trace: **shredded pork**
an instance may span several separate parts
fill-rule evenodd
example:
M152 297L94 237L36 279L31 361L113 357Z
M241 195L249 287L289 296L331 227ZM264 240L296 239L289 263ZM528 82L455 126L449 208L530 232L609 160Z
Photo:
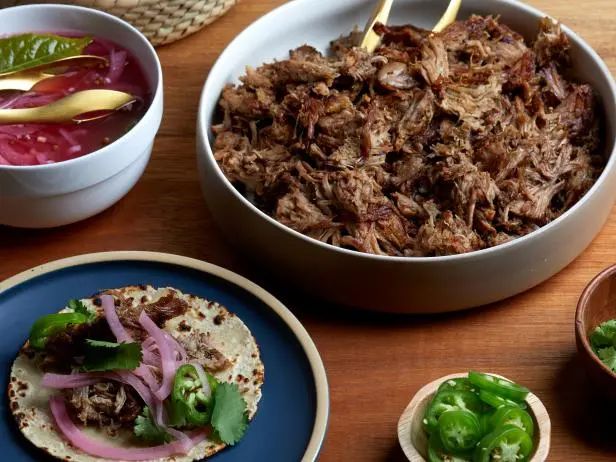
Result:
M142 410L143 406L132 390L119 383L108 381L102 381L94 385L71 389L65 391L71 413L81 422L85 425L94 425L103 428L112 435L122 426L132 426L135 420Z
M605 163L598 153L600 135L594 90L589 85L568 79L569 41L557 24L547 18L541 22L539 34L531 45L495 17L474 16L435 34L409 26L375 26L384 41L373 55L353 46L355 34L334 41L328 58L307 44L290 52L290 59L247 69L240 86L225 86L220 101L222 123L215 126L215 157L226 176L260 208L290 228L327 243L374 254L398 256L431 256L463 253L497 245L533 231L560 216L589 189Z

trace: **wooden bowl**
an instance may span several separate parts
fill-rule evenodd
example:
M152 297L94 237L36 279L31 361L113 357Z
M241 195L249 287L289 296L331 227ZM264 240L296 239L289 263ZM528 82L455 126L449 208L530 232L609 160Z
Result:
M398 423L398 437L400 445L408 460L412 462L423 462L427 461L428 443L428 437L423 428L422 422L427 408L440 385L447 380L455 378L467 377L467 373L456 373L438 379L426 385L417 392L402 414ZM530 392L526 400L528 407L527 411L533 418L535 425L535 433L534 437L535 451L528 462L544 462L547 458L550 447L551 424L549 416L545 407L538 397ZM502 378L507 378L493 374Z
M616 318L616 264L607 268L595 277L584 290L578 302L576 314L576 324L575 329L577 349L586 369L589 378L600 393L616 402L616 374L601 361L591 348L588 335L600 324L608 320Z

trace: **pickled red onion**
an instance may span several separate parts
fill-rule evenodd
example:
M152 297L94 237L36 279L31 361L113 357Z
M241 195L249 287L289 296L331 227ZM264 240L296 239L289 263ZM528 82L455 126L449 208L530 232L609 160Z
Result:
M146 364L141 363L138 368L134 370L134 374L139 377L143 379L143 380L148 386L152 390L158 387L158 382L151 371Z
M48 388L60 389L67 388L76 388L94 384L100 382L102 378L100 374L87 373L65 374L45 373L41 382L41 386Z
M107 322L112 332L115 336L118 342L131 342L132 338L121 323L116 311L113 297L109 295L103 295L100 297Z
M119 51L112 49L109 55L109 69L108 73L105 78L106 83L111 84L116 83L116 82L122 74L126 65L128 56L126 51Z
M165 431L173 437L175 438L177 444L183 449L184 453L188 453L194 445L193 441L190 436L183 432L173 428L169 427L163 425L162 427L164 431Z
M144 448L125 448L117 447L105 444L86 435L73 423L68 414L65 402L63 398L59 396L54 396L50 398L49 404L51 411L57 425L61 432L68 440L71 444L89 454L94 456L118 460L146 460L163 458L176 454L187 454L191 448L198 444L206 438L205 432L199 433L191 437L187 436L187 440L183 439L178 439L168 444ZM188 439L189 444L186 444Z
M155 341L161 358L162 380L160 386L157 390L152 390L155 396L162 401L169 396L177 367L176 361L174 357L174 351L172 343L168 339L165 334L147 315L143 310L138 318L141 325Z
M148 365L156 367L160 365L160 357L158 354L146 349L145 349L142 344L143 362Z
M143 383L136 375L130 372L126 371L116 371L110 374L112 376L117 376L119 381L126 383L134 388L140 396L147 406L153 408L159 404L163 403L158 403L152 393L151 389L145 385Z
M107 322L112 332L115 336L118 342L132 342L133 340L122 324L117 314L112 296L108 295L103 295L100 297ZM158 386L157 382L151 371L145 366L142 363L134 372L137 376L141 377L148 386L152 389Z

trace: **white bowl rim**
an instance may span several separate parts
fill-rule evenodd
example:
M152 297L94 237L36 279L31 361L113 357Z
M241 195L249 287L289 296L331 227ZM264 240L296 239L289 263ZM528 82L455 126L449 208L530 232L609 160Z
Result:
M31 4L10 7L0 10L0 15L4 12L16 10L75 10L101 17L105 20L115 22L132 31L144 43L151 54L155 58L156 68L156 77L157 85L155 89L152 89L152 99L148 108L138 122L130 130L108 145L79 157L49 164L27 165L0 165L0 171L28 172L59 169L67 165L76 165L82 162L86 162L93 157L97 157L108 154L108 151L113 149L115 144L120 140L127 136L143 124L146 117L154 108L154 101L159 98L162 92L162 85L163 77L162 68L157 54L154 48L144 35L137 29L129 23L117 17L103 11L75 5L59 4ZM135 58L139 61L139 57Z
M248 279L223 267L198 259L167 253L144 251L110 251L78 255L45 263L19 273L0 282L0 294L17 287L21 284L37 277L63 269L96 263L120 261L152 262L178 266L195 270L216 276L244 290L264 303L267 308L275 313L289 328L299 343L309 362L314 382L316 398L314 422L309 440L304 451L301 462L316 462L327 432L330 407L329 386L325 367L317 347L309 333L297 317L278 299L260 286Z
M313 4L314 0L296 0L279 6L249 25L230 42L211 68L201 94L197 124L197 136L202 142L210 161L215 167L214 172L240 201L251 210L276 227L310 244L348 256L384 262L411 262L425 264L454 261L461 261L489 256L494 253L512 249L531 239L546 233L567 219L585 204L590 196L606 182L606 178L612 170L616 170L616 138L613 142L612 150L604 169L591 188L569 209L553 221L528 234L499 245L461 254L426 257L416 257L379 255L361 252L331 245L305 235L282 224L262 211L242 195L226 177L215 160L209 138L209 121L205 112L208 94L218 90L213 90L210 76L217 72L221 62L229 57L231 49L243 40L253 26L274 16L282 16L289 10ZM614 100L616 100L616 83L604 61L589 44L567 26L561 23L562 29L570 39L594 61L609 84L609 89ZM492 0L520 10L535 17L550 17L540 10L515 0Z

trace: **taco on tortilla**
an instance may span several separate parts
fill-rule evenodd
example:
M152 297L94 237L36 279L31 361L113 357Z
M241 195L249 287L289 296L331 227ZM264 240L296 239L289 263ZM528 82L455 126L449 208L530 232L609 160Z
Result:
M189 462L210 456L241 439L257 410L264 376L264 368L256 341L247 327L239 318L220 305L172 288L156 288L149 286L131 286L104 291L88 299L71 300L62 311L39 318L32 327L29 339L21 349L12 367L8 390L10 408L21 431L30 442L58 459L80 462L107 460L147 460Z

